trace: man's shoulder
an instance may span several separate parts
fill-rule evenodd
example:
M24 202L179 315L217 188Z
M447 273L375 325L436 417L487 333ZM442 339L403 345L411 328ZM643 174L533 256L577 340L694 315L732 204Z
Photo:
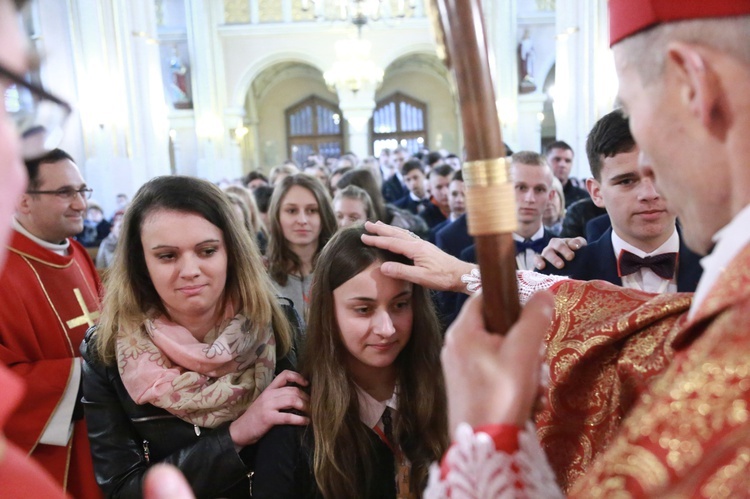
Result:
M17 259L22 259L25 257L44 263L55 265L60 265L70 261L70 259L62 256L42 246L17 230L13 229L11 239L8 244L8 264Z
M574 259L566 263L565 267L559 269L549 264L546 267L542 272L546 274L553 275L569 276L574 279L583 280L590 280L597 279L606 280L612 283L612 276L617 274L616 261L614 258L614 251L611 244L611 230L609 230L598 239L590 243L576 251ZM611 264L611 268L607 268L608 263Z
M443 222L447 219L438 206L431 202L425 206L425 209L420 215L427 223L429 227L434 227Z
M468 233L466 215L462 215L454 221L446 224L442 229L438 231L436 235L446 236L455 234L460 233Z
M466 219L466 215L463 215L447 225L441 230L437 232L435 237L436 243L440 249L448 252L452 255L458 257L461 250L470 245L472 240L468 232L468 228Z
M410 195L407 193L406 195L399 198L392 202L393 206L404 209L408 207L409 205L410 199Z

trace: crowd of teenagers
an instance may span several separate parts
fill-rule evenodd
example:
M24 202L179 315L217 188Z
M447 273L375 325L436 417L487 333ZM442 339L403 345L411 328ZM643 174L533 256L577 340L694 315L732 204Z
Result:
M520 150L506 159L516 202L516 265L521 315L505 337L485 331L481 288L502 284L483 281L467 226L462 166L457 156L397 149L363 161L349 154L331 163L313 155L301 169L291 162L226 186L176 174L148 180L129 201L122 195L111 219L87 200L93 195L70 154L54 147L55 116L33 109L45 126L26 127L5 105L0 126L1 216L13 220L0 233L0 387L0 497L170 497L341 498L482 497L744 497L750 489L750 362L747 355L750 321L750 141L750 5L747 1L689 2L609 0L610 37L620 84L619 107L598 120L588 136L586 154L592 174L583 184L570 177L574 151L563 141L552 142L543 153ZM22 1L0 0L0 89L19 85L49 106L66 105L22 77L29 67L15 13ZM90 256L103 254L99 271Z

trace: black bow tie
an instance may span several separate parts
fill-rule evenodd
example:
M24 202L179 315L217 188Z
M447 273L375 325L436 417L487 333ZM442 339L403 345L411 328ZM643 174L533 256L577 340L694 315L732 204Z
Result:
M527 249L532 249L535 253L540 254L546 245L544 239L545 238L540 238L536 240L525 239L524 241L515 241L516 249L516 254L523 253Z
M670 280L674 278L675 271L677 260L677 253L666 253L642 258L626 250L622 250L618 262L618 273L620 277L632 274L645 267L650 269L661 278Z

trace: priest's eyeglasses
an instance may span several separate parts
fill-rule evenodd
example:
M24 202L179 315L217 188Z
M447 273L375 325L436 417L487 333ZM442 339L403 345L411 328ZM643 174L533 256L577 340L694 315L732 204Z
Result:
M62 200L71 201L77 196L79 195L85 199L90 199L94 189L85 187L79 189L75 189L71 187L65 187L57 190L33 190L25 191L29 194L39 194L54 195Z
M5 110L10 116L16 128L21 139L22 153L25 159L32 159L42 156L58 146L63 136L63 126L72 109L69 104L45 91L41 86L31 82L0 65L0 83L5 80L4 102Z

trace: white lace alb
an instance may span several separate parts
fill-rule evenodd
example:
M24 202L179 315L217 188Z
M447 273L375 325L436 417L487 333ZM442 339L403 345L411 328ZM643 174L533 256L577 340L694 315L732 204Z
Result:
M568 279L566 276L554 276L541 274L533 271L525 271L521 270L516 272L519 295L519 301L523 306L537 291L549 289L558 282ZM472 294L481 289L482 285L480 272L478 268L473 268L469 274L465 274L461 276L461 281L466 284L468 292Z

